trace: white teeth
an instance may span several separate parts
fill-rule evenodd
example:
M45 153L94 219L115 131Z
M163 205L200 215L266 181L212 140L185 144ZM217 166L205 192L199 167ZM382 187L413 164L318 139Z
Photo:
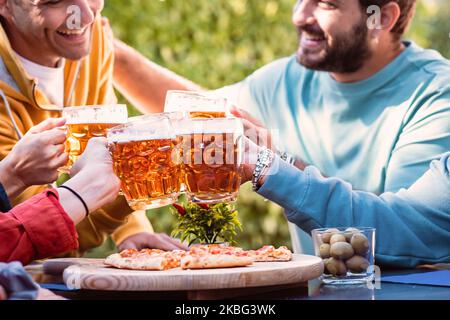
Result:
M60 31L56 31L59 33L65 35L80 35L84 33L85 29L79 29L77 30L72 30Z
M307 40L314 41L321 41L325 39L321 38L306 38Z
M325 39L322 37L315 36L305 35L305 39L307 40L316 41L320 41Z

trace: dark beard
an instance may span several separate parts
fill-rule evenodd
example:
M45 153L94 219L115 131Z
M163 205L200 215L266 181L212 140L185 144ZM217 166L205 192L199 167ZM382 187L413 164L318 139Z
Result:
M341 73L352 73L357 71L362 67L364 63L371 55L371 53L367 41L368 29L365 20L362 20L359 24L355 26L350 34L345 35L341 35L335 38L335 45L331 47L326 46L324 55L322 59L315 61L308 61L307 54L303 54L299 51L297 54L297 62L309 69L321 71ZM300 38L303 31L322 36L323 34L315 28L306 26L304 27L297 27Z

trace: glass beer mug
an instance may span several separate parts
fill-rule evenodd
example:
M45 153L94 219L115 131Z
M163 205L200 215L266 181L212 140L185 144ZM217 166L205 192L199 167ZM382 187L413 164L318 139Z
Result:
M241 175L243 156L243 124L241 120L236 118L198 118L194 119L184 119L177 122L177 147L181 164L182 179L188 199L192 202L201 203L210 203L227 202L236 200L241 180Z
M136 117L129 123L109 129L107 134L108 144L112 157L114 170L121 182L122 192L131 207L136 210L152 209L168 205L177 201L180 190L180 165L174 156L176 140L173 127L168 117L160 114Z
M77 159L84 151L90 138L97 137L106 137L106 131L110 128L127 122L128 114L126 105L99 105L97 106L90 106L68 107L64 108L62 112L62 117L66 119L67 132L66 151L69 156L69 160L66 166L59 169L62 172L68 172Z
M215 96L213 94L205 92L196 92L186 91L168 90L166 97L164 111L169 113L176 112L182 112L185 118L226 118L229 114L226 99Z

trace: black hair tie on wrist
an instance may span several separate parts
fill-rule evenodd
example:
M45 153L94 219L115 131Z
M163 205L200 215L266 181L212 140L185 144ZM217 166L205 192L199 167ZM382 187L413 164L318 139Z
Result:
M62 185L58 187L61 188L63 188L69 191L74 195L80 200L84 207L86 212L86 216L90 215L89 214L89 210L87 205L80 195L72 189L64 185Z

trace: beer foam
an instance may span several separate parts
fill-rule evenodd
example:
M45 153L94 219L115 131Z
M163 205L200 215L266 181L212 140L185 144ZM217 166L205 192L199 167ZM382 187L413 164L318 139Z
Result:
M177 123L177 127L176 132L178 135L195 134L232 134L243 135L243 124L241 120L236 118L212 118L210 119L192 119L182 120Z
M198 129L188 130L190 129L183 129L177 130L177 135L197 134L208 134L212 135L229 134L241 134L241 132L235 130L229 129L219 130L221 129L215 129L211 128L210 130Z
M70 125L77 124L122 124L127 122L128 114L127 110L125 105L114 105L110 106L72 107L64 108L62 112L62 117L66 119L66 124Z
M134 117L126 124L108 130L107 137L110 142L117 142L122 143L135 141L158 140L175 139L175 131L172 126L170 119L164 114L151 114L143 116Z
M151 134L143 132L128 132L112 133L108 132L107 138L108 142L113 143L125 143L142 141L161 140L171 140L175 139L175 135L167 133L168 134L157 134L159 133Z
M100 119L69 119L65 118L67 119L66 124L69 125L80 125L87 124L85 125L94 124L115 124L119 125L124 123L127 122L119 118L112 118L104 119L106 118Z
M227 102L226 98L216 96L216 95L206 92L179 91L175 90L169 90L166 96L164 111L167 112L186 111L189 112L227 112Z

